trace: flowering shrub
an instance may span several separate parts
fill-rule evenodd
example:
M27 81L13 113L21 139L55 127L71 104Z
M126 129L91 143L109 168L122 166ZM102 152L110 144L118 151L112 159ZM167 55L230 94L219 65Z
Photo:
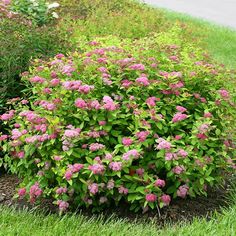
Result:
M59 7L60 6L58 2L49 3L44 0L12 0L11 6L13 11L20 13L27 17L34 23L41 26L42 25L49 23L51 20L59 17L57 13L53 10Z
M23 79L33 94L29 100L14 99L10 102L15 108L2 115L0 119L11 126L9 133L0 136L2 147L6 154L3 162L10 170L23 178L18 194L20 198L27 196L33 204L39 197L48 196L53 197L61 212L67 210L69 206L90 206L97 211L110 204L118 204L122 201L129 202L131 210L152 209L169 205L172 198L206 194L207 186L212 186L220 181L223 172L229 168L235 168L235 160L233 155L234 145L227 132L234 117L234 99L225 86L223 78L231 76L230 72L219 66L211 64L202 51L190 44L180 42L178 28L173 28L172 32L159 34L151 38L146 38L136 41L122 40L112 37L101 38L88 43L81 39L78 51L68 56L60 54L48 62L35 61L35 66L23 74Z

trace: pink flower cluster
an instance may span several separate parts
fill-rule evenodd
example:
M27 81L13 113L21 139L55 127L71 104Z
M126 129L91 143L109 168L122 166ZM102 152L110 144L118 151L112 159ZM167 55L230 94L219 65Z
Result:
M48 102L48 101L43 100L39 102L39 105L46 109L46 110L51 111L55 110L56 109L56 105L53 103Z
M137 132L135 135L138 139L139 142L144 142L145 141L147 137L150 133L149 131L139 131L141 132Z
M104 165L100 164L95 164L91 165L87 168L92 171L93 174L98 175L102 175L104 173L105 169Z
M34 76L36 77L33 77L29 79L31 81L29 82L41 84L45 82L46 80L45 79L38 76Z
M57 187L56 194L60 195L63 194L65 194L67 192L67 188L65 187L59 187L58 189Z
M161 197L161 200L164 204L164 206L168 206L169 205L171 201L171 197L169 195L165 194L164 193Z
M160 179L157 179L154 184L154 186L160 187L161 188L165 187L165 183L166 184L164 180Z
M121 194L127 195L129 191L128 189L122 186L121 185L118 189L118 192Z
M30 202L33 203L35 202L37 198L38 198L42 195L43 191L42 190L39 186L39 183L36 182L35 184L31 186L29 194L30 196Z
M98 143L93 143L89 145L89 150L93 152L96 151L100 150L106 147L102 144Z
M175 114L172 120L173 123L175 123L179 122L188 118L189 117L185 114L179 112Z
M103 99L103 103L104 103L103 107L104 109L109 111L113 111L117 109L117 107L113 100L110 96L104 96Z
M148 106L152 107L156 106L156 101L160 100L159 99L155 97L151 97L147 98L146 102Z
M177 191L177 196L182 197L180 198L185 198L188 193L189 189L190 188L186 185L183 185L179 187Z
M11 110L7 113L3 113L5 114L0 115L0 120L5 121L11 120L14 116L15 112L14 110Z
M98 184L94 183L93 183L89 185L88 184L88 188L89 192L93 195L97 195L95 194L97 193L99 189Z
M145 70L145 66L142 64L134 64L130 66L129 65L129 69L133 70L144 71Z
M123 138L122 140L122 144L125 146L129 146L132 145L133 141L131 138Z
M153 202L157 201L157 196L154 194L147 194L145 197L146 201L149 202Z
M117 172L117 171L121 171L122 167L122 162L112 162L109 164L109 168L114 171Z
M157 140L158 146L157 144L157 149L162 150L162 149L169 150L171 147L171 143L162 138L160 138Z
M78 173L82 168L83 170L84 165L79 163L75 163L77 164L69 165L67 170L66 171L64 175L64 177L67 181L71 180L72 177L74 173Z
M128 161L130 160L130 157L138 158L140 156L139 152L135 149L131 150L130 150L124 154L123 155L123 160Z
M184 166L177 166L173 168L172 171L174 173L178 175L184 172L185 170Z
M60 212L63 212L67 210L69 206L69 203L65 201L61 200L59 200L58 199L57 204L59 208Z
M141 85L142 86L146 86L150 85L150 83L147 77L143 75L143 76L138 78L135 80L137 84Z

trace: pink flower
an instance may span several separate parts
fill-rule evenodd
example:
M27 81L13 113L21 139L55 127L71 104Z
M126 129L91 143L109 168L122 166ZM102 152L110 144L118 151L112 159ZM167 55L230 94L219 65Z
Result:
M75 101L75 106L79 108L83 109L87 108L87 104L83 99L79 98Z
M207 132L209 128L209 125L207 124L204 124L200 125L200 127L198 129L201 134L203 134Z
M19 198L20 197L24 197L26 194L26 188L20 188L18 191Z
M52 79L50 82L51 86L54 86L52 87L59 85L60 84L60 80L55 78L56 79Z
M98 72L99 71L103 73L107 73L108 72L107 68L103 67L99 67L101 68L98 68Z
M112 162L109 164L109 168L113 170L114 171L121 171L122 167L122 162Z
M94 195L98 192L99 188L98 189L98 184L94 183L92 185L91 183L88 187L90 193Z
M139 176L143 176L143 175L145 171L143 168L140 168L136 170L136 172Z
M5 114L0 115L0 120L5 121L11 120L13 117L15 113L15 111L13 110L12 110L7 113L3 113Z
M128 189L122 186L118 188L118 192L121 194L127 195L129 191L128 190Z
M121 83L122 87L127 88L128 88L134 83L132 81L126 80L122 80Z
M182 157L187 157L188 156L188 152L184 151L186 150L181 149L177 152L177 156L178 155Z
M157 200L157 196L154 194L147 194L145 197L146 201L149 202L155 202Z
M116 108L116 105L113 100L110 96L104 96L103 99L104 104L103 107L106 111L107 110L111 111L116 110L117 106Z
M71 170L67 170L64 175L64 176L67 181L71 180L71 179L73 175L73 174Z
M187 109L181 106L176 106L176 108L179 112L183 113L187 111Z
M18 151L18 155L17 153L18 158L22 159L23 157L24 159L25 153L24 151L20 151L19 153Z
M107 122L105 121L99 121L99 125L102 126L106 125Z
M196 137L203 140L207 139L207 136L204 134L199 133L195 136L198 136Z
M174 158L174 154L172 153L167 152L165 155L165 160L168 161L172 160Z
M173 124L174 123L187 119L189 117L185 114L183 114L179 112L175 114L172 120Z
M139 142L144 142L149 134L151 132L147 131L139 131L141 132L137 132L135 135L139 140Z
M60 195L67 192L67 188L65 187L60 187L56 190L56 194Z
M182 139L182 136L178 135L177 136L176 134L175 139L178 140Z
M136 149L134 149L129 151L123 155L123 160L127 160L126 161L130 160L130 158L131 156L135 158L138 158L140 154L138 152Z
M161 188L164 187L165 187L165 181L161 179L160 179L156 180L157 181L153 184L156 186Z
M84 165L82 164L77 163L73 165L71 169L73 173L79 172L82 168L83 170Z
M187 185L183 185L182 187L181 185L177 191L177 196L182 197L180 198L185 198L188 193L189 187Z
M113 157L112 154L108 153L105 155L105 159L111 161L112 161Z
M98 143L92 143L91 145L90 143L89 150L91 151L95 151L100 150L106 147L102 144Z
M40 188L38 183L36 182L35 184L31 186L29 194L30 194L30 202L33 203L34 203L37 198L42 195L43 192L41 188Z
M222 89L218 91L220 92L218 93L222 96L221 97L225 99L225 98L229 98L229 92L227 90L223 89Z
M161 196L161 200L164 204L164 206L168 206L169 205L171 201L171 197L168 195L165 194Z
M135 64L130 66L129 65L129 69L133 70L137 70L144 71L145 70L145 66L142 64Z
M139 85L145 86L148 86L150 83L147 77L143 76L138 78L135 80Z
M67 74L65 75L70 76L73 74L70 74L76 70L77 69L73 67L70 65L65 65L62 69L62 74Z
M8 135L1 135L0 137L0 141L3 141L7 139L8 137Z
M94 101L90 101L88 105L90 109L91 108L97 110L99 110L101 107L100 103L96 100L92 100Z
M122 144L125 146L130 146L133 142L134 141L130 138L123 138L122 140Z
M59 200L58 199L57 203L59 207L59 210L62 212L66 211L68 209L69 205L69 203L65 201Z
M43 91L43 93L47 94L51 94L52 90L49 88L44 88Z
M173 168L172 171L174 173L179 175L180 174L185 171L185 168L182 166L177 166Z
M204 118L211 118L212 117L212 113L208 112L207 112L205 113L204 114Z
M93 174L97 175L95 174L102 175L104 173L105 169L103 165L99 164L93 164L95 165L91 165L87 168L93 172Z
M25 105L29 103L29 101L25 99L24 98L21 102L21 104Z
M157 145L157 149L162 150L163 149L167 150L171 148L171 143L161 138L160 138L156 141L160 144Z
M35 76L35 77L28 79L33 83L41 83L41 84L45 82L46 80L45 79L38 76Z
M61 58L65 57L64 54L60 53L61 54L57 54L56 57L57 59L61 59Z
M109 180L107 184L107 189L109 189L110 190L114 188L115 184L114 185L114 180Z
M94 89L94 86L86 85L81 85L79 88L79 92L84 94L88 94L90 91Z
M157 99L156 97L149 97L146 101L147 105L151 106L149 107L154 107L156 105L155 101L156 103Z

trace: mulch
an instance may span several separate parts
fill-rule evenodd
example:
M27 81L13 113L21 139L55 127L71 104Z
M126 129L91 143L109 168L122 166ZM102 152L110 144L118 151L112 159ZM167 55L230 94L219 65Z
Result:
M227 207L228 204L227 197L230 190L230 186L229 181L225 181L225 183L220 187L213 189L209 189L207 198L203 196L192 199L191 198L183 199L177 199L173 201L170 206L164 208L159 211L151 211L144 214L130 212L128 206L124 204L119 207L111 207L103 211L104 216L107 217L111 216L111 214L116 216L119 218L125 218L131 220L147 220L155 218L158 220L158 224L162 225L166 223L174 223L182 221L190 221L196 217L204 217L207 219L211 219L212 213L221 211L222 207ZM35 207L23 200L13 199L13 197L16 192L15 190L20 181L16 176L4 174L5 175L0 176L0 204L8 206L13 206L19 208L26 208L30 209ZM52 213L56 213L57 209L50 200L43 200L41 204L36 208L42 210L43 208L43 212ZM80 209L79 212L86 216L94 215L90 210Z

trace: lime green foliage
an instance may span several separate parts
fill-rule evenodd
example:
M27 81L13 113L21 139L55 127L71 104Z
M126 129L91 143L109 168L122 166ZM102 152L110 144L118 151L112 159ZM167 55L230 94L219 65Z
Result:
M66 1L62 2L62 7L63 11L59 15L71 16L75 16L74 25L75 30L74 37L75 40L82 35L83 35L91 39L92 37L110 35L110 34L127 38L137 38L144 37L151 33L155 32L159 32L164 29L166 24L165 19L160 11L145 7L133 1L129 0L104 0L106 1L100 0L91 1L89 0L83 0L78 2L70 1L71 2Z

